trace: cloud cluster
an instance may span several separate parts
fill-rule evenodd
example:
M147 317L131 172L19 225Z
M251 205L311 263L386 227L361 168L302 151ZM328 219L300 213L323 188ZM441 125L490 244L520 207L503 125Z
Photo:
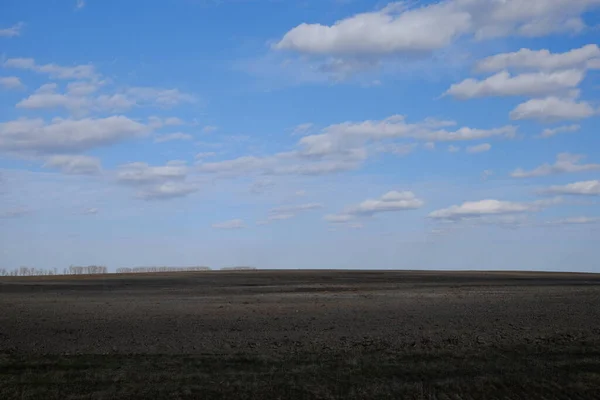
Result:
M413 192L407 191L391 191L376 199L368 199L354 206L347 207L344 211L338 214L328 214L323 219L331 223L347 223L361 217L370 217L379 213L392 212L417 209L423 206L424 202L416 196Z
M600 49L595 43L563 53L551 53L547 50L534 50L523 48L516 52L498 54L479 61L474 69L479 72L497 72L483 80L470 78L450 86L445 94L463 100L491 96L523 96L532 98L514 107L509 115L512 120L536 120L542 123L548 123L566 120L578 120L589 118L599 112L589 103L578 99L580 92L578 87L584 79L586 70L600 68ZM552 136L553 132L549 131L544 137ZM515 75L508 71L520 71Z
M290 50L307 54L353 56L410 54L434 51L447 46L462 36L470 35L478 39L518 35L517 36L535 37L557 32L579 32L586 26L580 15L598 6L597 0L556 0L552 1L536 0L529 7L523 7L521 0L489 1L484 2L469 0L448 0L423 6L411 7L405 2L392 3L378 11L363 13L341 20L330 26L304 23L287 32L273 47L278 50Z
M519 168L511 173L511 177L516 178L527 178L544 176L557 174L581 172L589 171L600 170L600 164L581 164L580 162L586 158L584 155L565 153L559 153L554 164L544 164L532 170L528 171Z
M0 151L20 155L37 155L41 154L83 152L93 148L110 145L123 140L135 138L146 134L150 131L147 126L121 115L102 118L67 119L55 118L51 122L47 122L40 118L32 119L26 118L0 123Z
M52 168L56 168L67 174L84 175L93 175L101 172L102 168L100 159L94 157L79 155L57 155L49 157L43 167Z
M523 48L515 52L499 54L482 59L476 65L476 70L480 72L492 72L506 70L534 70L551 71L576 69L577 70L596 69L600 68L600 49L597 44L589 44L579 48L562 53L551 53L548 49L534 50Z
M572 125L567 125L559 126L554 128L550 128L544 129L540 135L538 136L541 138L547 138L563 133L570 133L578 131L580 129L580 125L574 124Z
M513 76L507 71L502 71L483 80L479 80L470 78L456 84L451 85L446 94L462 100L480 97L493 96L546 96L554 94L568 93L568 91L577 87L584 78L585 74L580 70L572 69L553 72L545 72L525 73Z
M523 213L540 211L544 207L560 203L561 200L558 198L548 200L539 200L531 202L518 202L504 201L493 199L488 199L477 201L469 201L465 202L460 205L454 205L447 208L434 211L429 214L429 218L438 220L455 221L465 220L487 216L492 216Z
M197 185L186 181L188 173L188 167L182 161L171 161L163 166L151 166L146 163L140 162L126 164L119 167L116 173L116 178L118 182L137 188L137 197L146 200L154 200L167 199L186 196L198 190Z
M558 194L579 195L583 195L596 196L600 195L600 180L591 180L589 181L582 181L560 186L552 186L542 191L542 193L549 194Z

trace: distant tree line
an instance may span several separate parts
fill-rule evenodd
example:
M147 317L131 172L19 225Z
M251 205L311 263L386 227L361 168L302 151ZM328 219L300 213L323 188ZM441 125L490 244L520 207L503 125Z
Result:
M185 272L206 271L210 271L212 268L204 266L186 267L171 267L161 266L159 267L145 267L123 268L119 268L115 271L118 273L145 273L168 272Z
M12 270L0 268L0 276L41 276L64 275L96 275L109 273L106 266L89 265L91 266L70 266L59 272L56 268L50 269L44 269L25 267L20 267ZM211 268L206 266L176 267L159 266L157 267L146 267L118 268L115 272L120 274L127 273L146 273L169 272L188 272L211 271ZM256 267L245 266L224 267L222 271L249 271L256 270Z
M71 266L63 269L60 273L57 268L49 269L43 269L27 267L24 266L11 270L0 268L0 276L41 276L64 275L85 275L108 274L108 269L104 266L100 266L92 265L90 266Z

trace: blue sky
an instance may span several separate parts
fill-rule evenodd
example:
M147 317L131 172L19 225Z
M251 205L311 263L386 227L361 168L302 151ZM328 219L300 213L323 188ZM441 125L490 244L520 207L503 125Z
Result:
M147 265L250 265L266 268L513 269L600 271L597 261L600 218L600 139L598 135L600 68L598 0L537 0L526 8L521 0L456 0L387 3L357 0L286 1L266 0L188 0L129 2L110 0L7 0L0 7L0 266L10 268L26 265L40 268L99 263L110 268Z

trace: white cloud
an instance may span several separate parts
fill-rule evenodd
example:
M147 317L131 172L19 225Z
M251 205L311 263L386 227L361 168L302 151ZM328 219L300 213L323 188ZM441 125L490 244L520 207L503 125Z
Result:
M123 165L118 168L116 176L117 180L124 183L139 184L158 183L173 180L182 180L186 177L188 170L187 166L177 161L172 161L163 166L151 166L143 162L136 162Z
M84 8L86 3L85 4L85 0L77 0L76 3L76 9L80 9Z
M302 53L326 55L384 55L433 51L447 46L460 37L466 35L472 35L478 39L507 36L541 36L558 32L579 32L586 26L580 15L598 5L598 0L533 0L524 8L521 0L486 1L462 0L448 0L419 7L411 7L403 2L392 3L380 10L360 14L341 20L330 26L304 23L287 32L274 48L280 50L292 50Z
M550 128L544 129L542 133L538 136L541 138L548 138L556 135L562 133L569 133L578 131L580 129L580 125L573 124L575 125L567 125L561 126L554 128Z
M24 26L24 23L20 22L10 27L0 29L0 37L13 37L20 36L22 30Z
M464 202L462 205L454 205L448 208L434 211L429 214L429 218L441 220L457 221L467 219L483 217L483 216L513 214L539 211L544 207L559 203L559 198L547 201L541 200L531 202L517 202L503 201L492 199L488 199L477 201Z
M453 153L458 152L462 149L458 146L452 145L449 145L447 151Z
M515 109L510 112L510 118L513 120L520 120L533 119L542 122L551 122L563 120L571 120L588 118L595 114L596 112L591 105L584 101L577 102L573 99L565 98L560 98L551 96L541 99L533 99L518 105Z
M307 203L305 204L276 207L270 210L267 218L265 222L267 223L272 221L289 219L295 217L300 213L319 209L323 208L323 205L319 203Z
M71 112L76 114L81 113L85 113L92 106L92 102L88 98L76 95L55 93L56 85L54 84L45 84L28 97L16 104L17 108L33 109L66 108Z
M410 124L406 122L403 116L395 115L379 121L373 121L369 120L357 123L349 122L329 126L319 134L306 136L300 139L299 144L302 153L308 156L315 156L343 152L353 148L363 148L368 142L390 139L407 138L431 142L442 141L464 141L482 139L496 136L513 137L517 128L513 126L507 126L488 130L463 127L450 132L444 129L438 129L437 121L427 120L420 123Z
M174 126L183 125L184 123L185 122L181 119L177 117L169 117L164 120L164 125L170 126Z
M83 151L98 147L105 146L124 140L141 136L148 133L148 127L124 116L112 116L105 118L66 119L56 118L48 123L41 119L30 119L24 118L2 123L0 123L0 151L23 154L24 153L42 154L47 153L66 153Z
M600 48L595 44L589 44L580 48L574 49L564 53L552 53L546 49L538 50L534 50L523 48L516 52L499 54L485 58L477 63L476 70L484 72L488 72L499 71L507 69L532 70L544 70L548 71L570 69L574 68L581 69L598 68L597 62L600 58Z
M600 164L580 164L581 161L585 159L584 155L565 153L561 153L557 155L555 163L551 165L546 163L530 171L526 171L520 168L517 169L511 173L511 177L516 178L524 178L535 177L565 173L571 173L587 171L600 170Z
M5 77L0 77L0 86L6 89L18 89L24 87L24 86L21 81L20 78L13 76L9 76Z
M193 136L192 135L179 132L168 134L158 136L154 141L156 143L161 143L170 141L181 140L185 141L186 140L192 140Z
M49 157L43 167L54 168L58 168L63 172L69 174L88 175L100 173L102 169L100 160L98 158L94 157L79 155L58 155Z
M422 200L417 198L413 192L407 191L397 192L399 191L391 191L376 199L368 199L355 206L348 207L341 214L331 214L324 217L325 220L332 223L347 223L358 217L368 217L379 213L390 212L394 212L421 208L424 203Z
M243 220L239 219L232 219L234 220L230 220L218 223L213 224L212 227L216 229L240 229L245 228L245 225Z
M40 73L48 74L51 78L58 79L94 79L99 77L93 65L79 65L71 67L56 65L58 64L48 64L40 65L36 63L34 59L30 58L13 58L5 61L4 64L5 67L29 70Z
M304 134L309 131L313 128L313 124L311 123L302 123L304 124L300 124L295 127L292 132L292 135L300 135Z
M512 126L490 129L476 129L464 127L451 131L442 128L456 124L452 121L441 121L429 119L413 124L406 123L403 116L396 115L378 121L349 122L327 126L321 133L302 137L298 141L294 150L261 157L245 156L234 159L210 163L202 163L197 167L200 172L235 176L253 173L259 173L273 175L320 175L356 169L368 158L370 152L392 151L404 154L413 148L414 144L389 143L393 139L414 139L428 142L445 141L464 141L495 137L514 137L517 128ZM381 145L376 142L387 141Z
M591 180L589 181L582 181L560 186L552 186L542 191L547 194L559 194L582 195L591 195L595 196L600 195L600 180Z
M553 94L567 93L569 89L576 88L583 79L585 75L584 71L572 69L563 71L551 72L546 72L526 73L514 76L505 71L500 72L483 80L479 80L470 78L451 86L445 94L453 96L459 99L467 99L490 96L545 96Z
M489 151L490 150L492 146L488 143L485 143L477 145L466 147L466 152L472 154L480 153Z
M99 210L98 208L88 208L83 211L82 214L87 215L94 215L98 214Z
M164 200L187 196L188 195L197 191L198 187L196 185L186 182L166 182L148 187L138 192L136 197L146 200Z
M393 3L379 11L360 14L337 22L331 26L316 24L302 24L289 31L274 47L280 50L292 50L304 53L323 54L389 54L416 51L429 51L446 46L455 38L469 29L470 17L467 13L451 12L448 2L411 10L398 3Z

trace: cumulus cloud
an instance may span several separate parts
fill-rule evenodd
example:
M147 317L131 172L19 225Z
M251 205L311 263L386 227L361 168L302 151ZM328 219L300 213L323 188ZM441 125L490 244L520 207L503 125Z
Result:
M477 63L476 70L482 72L490 72L499 71L507 69L526 70L543 70L547 71L571 69L574 68L582 70L600 67L598 63L600 59L600 48L595 44L589 44L579 48L562 53L551 53L548 49L534 50L523 48L516 52L499 54L485 58Z
M520 104L516 108L509 113L512 120L525 120L530 119L537 120L541 122L552 122L564 120L572 120L589 118L596 113L593 107L588 103L584 101L579 101L569 98L560 98L552 96L540 99L533 99Z
M542 193L549 194L558 194L581 195L587 195L596 196L600 195L600 180L591 180L589 181L582 181L560 186L552 186L542 191Z
M580 162L586 158L586 156L577 154L565 153L559 153L554 164L544 164L530 171L526 171L520 168L517 169L511 173L511 177L516 178L524 178L544 176L565 173L571 173L589 171L600 170L600 164L581 164Z
M445 141L464 141L488 138L496 136L503 137L514 137L517 128L513 126L507 126L491 129L476 129L464 127L451 131L444 129L439 129L436 121L428 120L418 123L411 124L406 122L403 116L395 115L382 120L374 121L369 120L357 123L349 122L329 126L319 134L306 136L300 139L298 143L303 154L313 156L343 152L353 148L362 148L369 142L393 139L414 139L428 142Z
M48 158L43 167L52 168L56 168L67 174L86 175L98 174L102 170L101 162L98 158L94 157L79 155L56 155Z
M230 230L235 229L240 229L245 228L244 220L240 219L233 219L231 220L230 220L213 224L212 227L215 229L226 229Z
M520 202L502 201L494 199L488 199L477 201L469 201L459 205L454 205L448 208L437 210L430 213L429 218L440 220L457 221L488 216L492 216L523 213L540 211L544 207L560 203L560 198L548 200L541 200L530 202Z
M553 128L548 128L543 130L541 134L538 136L541 138L547 138L563 133L569 133L578 131L580 129L580 125L574 124L572 125L566 125Z
M105 118L66 119L56 118L48 123L41 119L34 119L24 118L0 123L0 151L19 154L38 154L79 152L98 147L110 145L120 141L145 135L149 130L147 126L123 116L112 116Z
M163 89L143 87L131 88L124 90L118 89L116 93L95 95L96 91L107 82L103 81L93 80L91 81L79 81L68 83L66 92L62 93L57 92L58 85L54 83L41 86L37 91L17 104L18 108L34 109L65 108L73 113L82 114L91 112L104 111L118 112L127 110L135 106L154 106L166 108L186 102L194 102L195 98L176 89ZM158 128L169 125L181 125L184 121L174 117L163 119L156 117L149 117L150 122L153 127Z
M200 172L234 176L253 173L272 175L321 175L356 169L369 157L369 153L389 151L398 154L405 154L413 149L416 144L391 143L392 140L409 139L430 142L447 141L465 141L496 137L510 138L515 136L517 128L513 125L490 129L477 129L466 127L446 131L445 127L454 126L455 122L429 119L416 123L407 123L402 115L394 115L383 120L356 122L348 122L327 126L318 134L304 136L299 139L294 150L261 157L253 156L245 156L234 159L208 163L202 163L197 167Z
M579 84L584 79L585 73L580 70L573 69L564 71L550 72L524 73L513 77L505 70L483 80L479 80L470 78L451 86L445 94L460 99L468 99L480 97L495 96L530 96L535 97L552 95L553 94L567 93L571 89L576 88Z
M5 89L18 89L24 87L24 86L21 81L20 78L13 76L9 76L5 77L0 77L0 86Z
M480 153L489 151L490 150L492 146L488 143L484 143L482 144L471 146L466 147L466 152L472 154Z
M184 141L193 139L193 136L189 134L178 132L174 133L162 135L160 135L153 141L156 143L161 143L171 141L182 140Z
M49 75L51 78L58 79L94 79L99 77L93 65L78 65L70 67L68 66L63 66L51 63L49 64L37 64L33 58L11 58L4 61L4 67L28 70Z
M422 200L417 198L413 192L407 191L391 191L376 199L368 199L354 206L347 207L342 213L326 215L324 219L331 223L347 223L359 217L369 217L379 213L390 212L394 212L421 208L424 203Z
M8 28L1 28L0 31L0 37L13 37L20 36L23 28L24 27L24 23L20 22Z
M139 162L131 163L119 166L116 172L116 180L120 183L133 186L137 189L136 197L145 200L163 200L186 196L195 192L199 189L197 185L186 181L188 172L188 168L184 161L173 160L162 166L151 166L143 162Z
M598 5L597 0L556 0L552 1L536 0L529 7L523 7L521 0L512 0L483 2L470 0L447 0L419 7L410 7L404 2L392 3L378 11L363 13L341 20L330 26L318 24L301 24L286 33L281 40L273 45L276 50L290 50L302 53L324 55L389 55L424 52L430 52L447 46L463 35L472 35L478 39L507 36L520 36L535 37L557 32L578 32L586 26L580 15Z

